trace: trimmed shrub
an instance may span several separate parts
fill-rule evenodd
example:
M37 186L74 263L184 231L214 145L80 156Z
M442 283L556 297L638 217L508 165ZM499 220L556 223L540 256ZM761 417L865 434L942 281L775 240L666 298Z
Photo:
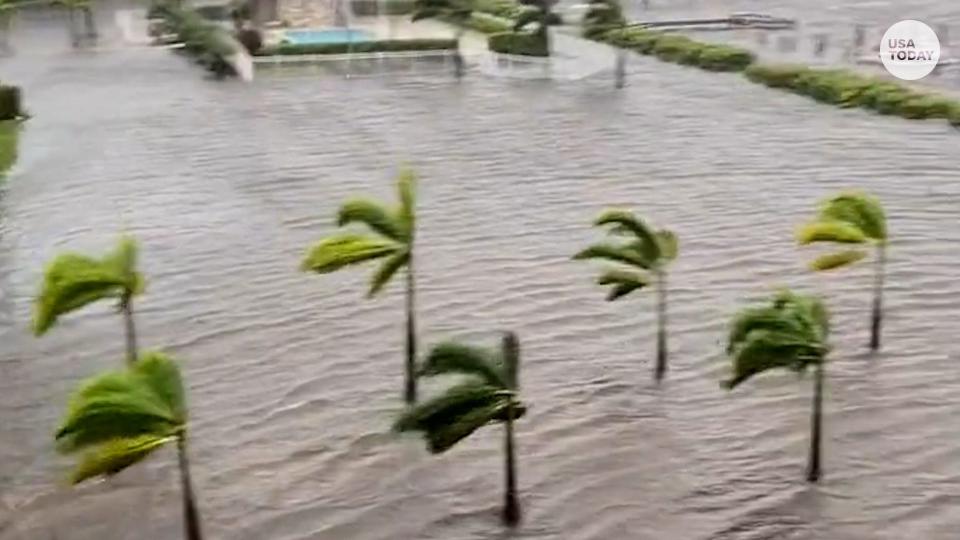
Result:
M652 54L665 61L695 66L712 71L742 71L754 62L755 56L748 50L726 45L703 43L682 35L665 33L642 28L621 28L603 32L599 39L612 45L633 50L642 54Z
M664 34L641 29L622 28L610 31L604 34L601 40L609 43L615 46L631 49L642 54L651 54L657 42Z
M617 0L589 0L588 5L588 9L584 15L582 23L583 27L582 33L585 38L594 40L601 39L604 34L609 31L623 26L626 22L622 12L622 8Z
M664 35L657 40L653 47L653 54L663 60L678 63L694 65L699 57L699 52L701 45L691 39L681 35Z
M17 157L18 142L18 138L20 127L20 123L14 120L0 121L0 182L3 181L8 171L16 161Z
M699 57L699 67L712 71L742 71L752 64L755 60L755 56L750 52L739 48L722 45L709 45L702 48Z
M507 54L542 57L548 56L547 44L543 34L539 33L517 32L507 32L491 35L488 40L488 46L489 50L500 53Z
M416 39L404 40L387 40L359 41L352 43L283 44L274 47L262 48L256 56L287 55L309 55L384 52L431 50L449 50L457 48L457 41L453 39Z
M0 121L13 120L23 117L21 105L21 95L19 87L15 86L0 85Z
M353 0L351 3L353 13L358 16L391 15L404 15L412 13L415 8L415 2L412 0L387 0L383 1L371 0Z
M774 88L791 88L794 86L796 79L808 71L805 66L793 65L769 65L753 64L744 69L744 75L753 82L759 83Z

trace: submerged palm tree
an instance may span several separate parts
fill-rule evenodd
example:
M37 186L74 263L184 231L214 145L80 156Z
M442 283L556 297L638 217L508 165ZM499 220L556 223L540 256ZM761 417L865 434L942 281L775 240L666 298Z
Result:
M466 380L448 389L442 394L410 408L401 415L394 425L396 432L419 431L423 433L431 453L442 453L483 426L493 423L503 423L505 428L505 499L502 517L505 523L512 526L520 522L521 513L517 492L513 423L525 414L526 408L519 400L519 344L515 334L507 333L503 338L500 352L450 343L438 345L429 354L420 372L422 376L454 375L468 376Z
M845 244L873 245L876 251L875 260L875 276L870 345L871 350L877 350L880 346L880 338L882 318L882 302L886 256L886 249L888 241L885 215L879 200L863 192L844 192L823 202L816 220L801 227L797 234L798 242L802 245L818 242L825 242ZM825 271L845 266L865 258L868 253L863 249L848 249L822 256L811 262L811 268L816 271Z
M823 368L828 352L829 318L826 308L818 298L795 294L789 291L783 291L775 296L770 305L745 309L735 317L730 332L726 351L733 361L733 377L723 382L724 388L731 390L753 376L775 368L786 368L802 374L811 365L815 371L812 409L810 449L807 476L808 481L817 482L821 474L821 439Z
M47 266L40 293L36 300L34 326L34 335L41 336L57 323L59 317L102 299L118 300L118 307L124 318L126 343L126 357L128 364L134 363L137 357L136 333L133 316L133 297L143 292L144 282L142 275L136 269L138 248L134 239L124 236L113 252L100 259L73 253L60 254Z
M472 0L415 0L413 13L411 17L413 22L424 19L437 18L449 22L455 26L455 39L458 43L454 58L457 78L463 77L464 63L459 47L460 41L473 14L474 8Z
M598 280L599 285L612 286L606 300L612 301L653 283L657 286L658 296L657 309L658 313L657 358L655 373L656 380L661 381L667 368L667 267L678 255L678 237L669 230L654 230L631 213L623 210L607 210L600 215L594 224L598 226L611 226L610 236L625 238L627 242L607 242L593 245L575 255L573 259L603 259L629 268L612 268L603 273Z
M406 363L405 398L407 403L416 402L416 383L415 372L416 350L414 263L413 253L415 230L415 174L411 171L402 171L398 178L399 206L393 209L367 199L351 199L342 205L338 214L338 226L344 226L356 221L368 227L373 234L361 234L349 232L339 232L321 241L309 249L301 265L301 270L322 273L329 273L345 267L373 260L384 260L372 278L368 297L373 297L386 285L398 270L406 267Z
M187 447L187 409L181 375L177 364L165 354L151 352L143 355L130 369L100 375L84 383L71 398L66 417L55 436L58 450L63 453L84 452L70 479L75 484L94 477L113 475L141 461L158 448L171 442L177 445L184 514L186 540L202 540L199 516L192 485Z

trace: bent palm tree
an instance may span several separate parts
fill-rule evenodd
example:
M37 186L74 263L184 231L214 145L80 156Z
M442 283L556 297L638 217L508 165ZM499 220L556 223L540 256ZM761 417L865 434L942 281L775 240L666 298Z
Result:
M67 253L57 256L46 268L40 292L36 300L33 330L36 336L41 336L57 323L60 317L101 299L116 299L124 318L126 343L126 357L128 364L133 364L137 357L136 333L133 316L133 297L143 292L145 280L136 269L138 248L132 237L122 237L114 251L100 259L73 253Z
M372 260L384 260L372 277L368 298L376 295L401 268L406 268L406 363L405 396L407 404L416 401L416 381L415 374L416 348L414 262L413 253L415 230L415 174L411 171L402 171L397 181L400 203L397 208L390 209L378 203L364 199L352 199L343 204L339 210L337 224L341 227L356 222L366 225L373 234L364 234L341 232L321 241L309 249L301 265L301 270L322 273L328 273L350 266Z
M796 239L802 245L820 242L847 244L872 245L876 249L875 264L874 293L871 326L870 349L876 351L880 346L880 338L882 319L882 302L886 257L886 249L888 241L885 215L879 200L863 192L844 192L823 202L816 220L799 228ZM848 249L822 256L811 262L811 268L816 271L824 271L846 266L867 257L867 252L863 249Z
M456 28L455 38L457 42L457 48L454 56L456 75L459 79L463 76L464 66L463 58L460 52L460 41L471 18L474 10L472 0L416 0L411 18L413 22L425 19L436 18L452 23Z
M608 242L592 245L574 256L574 260L593 259L607 260L628 268L612 268L604 272L598 279L598 284L612 287L606 300L613 301L634 291L655 283L658 293L657 309L658 313L657 356L655 375L657 382L663 379L667 365L667 266L678 256L678 237L668 230L654 230L626 210L607 210L602 213L593 224L597 226L610 226L610 236L624 238L627 242Z
M81 385L71 399L66 417L55 436L58 451L62 453L83 453L70 479L74 484L99 476L111 476L141 461L158 448L171 442L177 445L184 514L186 540L202 540L201 526L190 475L190 466L187 451L187 411L181 375L177 364L163 353L145 353L129 370L107 373L93 378Z
M751 377L775 368L786 368L802 374L811 365L815 370L811 423L811 435L807 477L810 482L817 482L821 475L821 439L823 368L828 353L829 317L825 306L818 298L794 294L789 291L783 291L775 296L770 305L744 309L735 317L730 332L726 351L733 363L733 377L721 383L727 390L731 390Z
M521 512L517 494L513 426L513 422L525 414L526 408L519 400L519 344L515 334L507 333L503 338L500 352L450 343L439 344L429 354L420 372L422 376L452 375L467 375L466 380L448 389L442 394L408 409L395 421L394 430L399 432L418 431L423 433L430 452L436 454L444 452L483 426L493 423L503 423L505 427L505 499L502 518L507 525L515 525L520 522Z

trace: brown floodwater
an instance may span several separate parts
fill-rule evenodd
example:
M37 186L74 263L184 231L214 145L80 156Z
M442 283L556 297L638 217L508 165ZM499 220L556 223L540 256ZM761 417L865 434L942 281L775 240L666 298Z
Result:
M42 341L29 334L31 304L44 262L62 249L102 251L124 230L139 237L149 288L136 307L143 345L170 350L184 362L192 415L194 477L208 538L227 540L634 540L954 540L960 527L960 364L954 317L960 316L960 182L957 159L960 134L941 121L908 121L835 108L749 83L737 75L707 73L646 58L631 59L628 88L615 92L609 71L577 82L508 81L473 72L460 84L441 71L346 78L297 69L273 70L250 85L205 80L197 69L165 51L120 48L82 53L68 50L62 27L38 15L20 25L17 56L0 61L3 81L22 84L32 117L21 135L20 160L0 190L0 532L2 540L168 540L182 537L174 455L165 451L114 479L71 490L62 482L69 463L52 451L52 435L71 389L82 378L122 364L122 323L107 305L72 315ZM375 301L363 298L370 269L317 277L296 271L304 247L334 230L333 215L345 196L360 193L392 198L392 177L403 161L419 170L419 323L424 345L450 338L494 345L499 329L517 330L522 342L522 386L531 411L518 425L519 479L526 521L511 534L497 523L502 484L501 430L488 427L440 458L428 455L419 440L389 434L390 421L402 405L403 296L396 284ZM825 478L818 487L804 483L811 381L788 373L764 375L728 394L718 386L728 367L722 352L725 327L735 309L781 285L823 293L830 303L835 329L825 404ZM598 235L588 224L608 205L626 206L680 235L682 252L671 273L671 370L660 388L651 383L654 336L653 296L645 293L610 304L593 281L597 269L569 257ZM884 350L867 355L870 265L816 277L803 270L810 253L793 245L792 233L821 197L849 186L871 190L885 202L891 235ZM934 12L946 2L915 3Z

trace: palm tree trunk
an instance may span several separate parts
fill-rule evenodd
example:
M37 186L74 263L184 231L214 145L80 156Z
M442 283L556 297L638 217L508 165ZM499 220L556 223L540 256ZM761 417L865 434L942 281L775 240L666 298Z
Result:
M186 435L182 434L178 439L178 456L181 478L185 534L185 540L202 540L203 537L201 529L199 513L196 505L190 472L189 459L187 453Z
M76 24L76 18L75 9L72 7L67 7L68 13L68 21L69 31L71 42L72 47L79 47L80 43L80 37L77 31Z
M132 299L132 295L125 295L121 302L121 311L123 315L125 326L126 358L128 365L132 365L136 362L138 355L137 339L135 325L133 316Z
M667 317L667 286L666 273L661 270L658 274L658 302L657 306L658 316L657 351L657 357L655 371L655 378L657 382L661 381L665 374L667 367L667 337L666 333Z
M821 434L822 412L822 396L823 374L822 360L816 365L815 372L813 399L811 422L811 430L810 451L807 475L807 481L812 482L816 482L820 479L821 473Z
M516 526L521 520L521 511L517 493L517 487L513 430L514 398L518 390L519 356L519 345L516 335L508 332L503 339L503 356L508 388L512 393L505 423L505 441L504 445L505 457L505 498L502 519L507 526Z
M453 57L455 75L458 80L462 79L464 72L464 60L462 55L460 42L465 32L463 26L458 25L455 35L455 39L457 44L454 54L454 59Z
M874 351L878 350L880 346L880 337L882 321L882 303L885 272L885 245L879 244L876 258L875 283L872 315L870 349Z
M413 257L412 252L408 263L406 277L407 281L406 302L406 344L405 401L409 404L415 403L417 398L416 377L415 371L416 367L416 339L415 316L415 291Z

